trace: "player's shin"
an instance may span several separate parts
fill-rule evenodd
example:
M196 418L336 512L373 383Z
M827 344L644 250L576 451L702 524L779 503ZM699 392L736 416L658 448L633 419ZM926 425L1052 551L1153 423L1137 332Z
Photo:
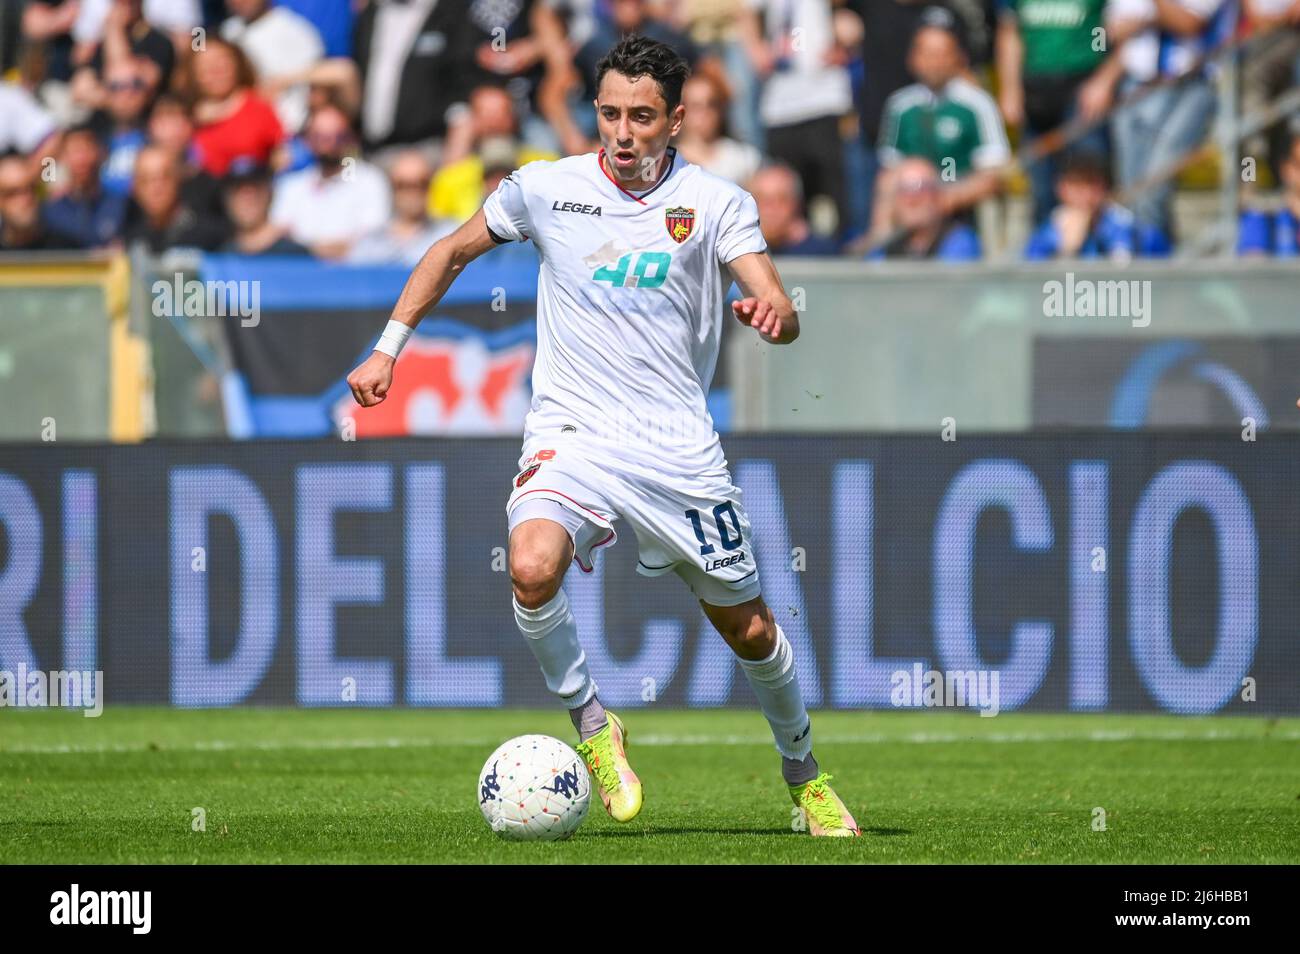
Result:
M782 756L782 771L787 784L800 784L816 777L818 772L817 764L811 753L812 745L810 719L802 699L796 672L792 647L778 623L776 647L767 658L759 660L740 659L743 670L759 702L760 708L771 727L776 745Z
M540 666L548 688L557 695L569 710L581 738L585 739L600 729L605 723L605 713L596 696L596 685L589 672L584 652L578 639L577 626L564 590L560 589L550 601L534 609L522 606L517 599L512 599L517 625Z

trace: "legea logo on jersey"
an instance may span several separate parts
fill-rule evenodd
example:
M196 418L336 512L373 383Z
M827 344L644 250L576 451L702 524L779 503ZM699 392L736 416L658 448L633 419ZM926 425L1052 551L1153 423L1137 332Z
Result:
M552 211L573 212L596 216L602 216L602 207L599 206L567 201L562 202L556 199L552 206Z

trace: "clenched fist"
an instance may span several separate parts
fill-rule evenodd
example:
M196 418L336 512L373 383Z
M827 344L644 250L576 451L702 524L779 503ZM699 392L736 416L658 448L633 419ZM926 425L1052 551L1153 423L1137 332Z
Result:
M364 407L375 406L384 400L391 386L395 360L387 354L375 351L366 360L349 374L347 381L356 402Z

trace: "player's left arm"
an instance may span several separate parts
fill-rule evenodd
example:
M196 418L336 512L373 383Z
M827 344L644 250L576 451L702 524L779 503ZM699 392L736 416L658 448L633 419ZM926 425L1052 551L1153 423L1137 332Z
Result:
M768 251L744 253L726 264L745 297L732 303L733 313L740 322L755 328L763 339L773 344L789 344L799 336L798 316L790 299L785 292L778 272Z

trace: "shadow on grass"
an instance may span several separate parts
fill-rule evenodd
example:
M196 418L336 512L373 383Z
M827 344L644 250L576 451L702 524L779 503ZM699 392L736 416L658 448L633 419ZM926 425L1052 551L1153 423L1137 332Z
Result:
M663 835L745 835L807 837L805 833L787 829L754 828L682 827L665 828L657 827L635 828L601 829L585 832L583 837L612 838L649 837ZM880 837L913 834L909 829L891 828L865 828L862 834Z

